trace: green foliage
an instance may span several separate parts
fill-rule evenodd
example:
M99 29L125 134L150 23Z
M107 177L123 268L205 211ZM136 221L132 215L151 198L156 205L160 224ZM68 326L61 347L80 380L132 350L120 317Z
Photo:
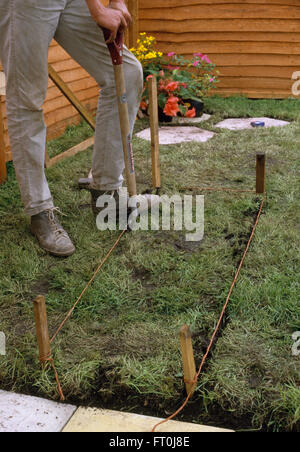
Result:
M217 86L219 73L215 66L206 55L197 52L190 60L172 52L168 54L168 58L164 57L162 53L156 50L156 42L155 38L144 33L140 33L140 37L137 42L137 47L130 49L139 60L143 67L145 81L151 76L155 76L158 84L158 101L159 105L164 111L167 116L175 116L179 113L183 116L195 116L194 112L187 100L193 100L199 101L204 98L211 90ZM146 83L141 106L142 110L147 110L149 103L149 90Z

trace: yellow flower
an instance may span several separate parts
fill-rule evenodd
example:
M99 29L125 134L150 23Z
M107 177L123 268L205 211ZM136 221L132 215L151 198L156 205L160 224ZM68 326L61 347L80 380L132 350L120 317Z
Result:
M145 56L146 59L152 59L156 58L157 55L156 52L152 52L154 51L150 52L147 54Z
M135 55L138 60L142 62L146 65L148 60L151 60L163 56L163 52L158 52L155 50L156 42L156 38L152 36L147 36L146 32L142 32L141 34L140 32L140 39L137 40L137 47L133 47L129 50Z

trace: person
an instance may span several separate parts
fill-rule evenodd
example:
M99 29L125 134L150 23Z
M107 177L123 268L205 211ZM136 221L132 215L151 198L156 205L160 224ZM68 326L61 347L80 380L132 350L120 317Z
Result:
M44 250L56 256L70 256L75 252L75 248L69 236L59 222L56 214L58 210L54 204L45 175L44 166L46 135L42 106L46 97L48 82L48 49L53 38L95 79L101 88L96 121L95 143L92 161L92 183L90 187L93 201L104 192L116 197L123 181L124 160L112 61L100 26L110 30L109 42L113 42L119 29L126 29L130 23L131 18L124 0L111 0L107 7L103 6L99 0L0 0L0 57L6 76L7 120L14 165L26 214L31 217L31 230ZM138 110L143 87L143 75L141 65L125 46L123 58L130 121L132 131Z

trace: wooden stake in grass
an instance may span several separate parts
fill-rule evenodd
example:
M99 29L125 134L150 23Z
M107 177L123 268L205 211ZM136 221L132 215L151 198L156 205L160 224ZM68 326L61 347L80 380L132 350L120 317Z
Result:
M51 351L49 335L47 318L45 298L42 296L38 296L34 301L34 314L35 318L37 339L39 351L39 359L44 366L45 366L51 356Z
M157 82L155 77L151 77L148 82L149 92L149 101L150 119L151 139L152 161L152 180L154 188L161 188L160 162L159 145L159 130L158 111L157 88Z
M264 153L258 153L256 156L256 193L259 194L265 193L266 183L265 184L266 176L266 167L265 169L266 163L266 157Z
M187 394L193 393L196 388L196 382L194 382L196 374L196 370L194 356L193 348L192 344L191 333L189 326L183 325L180 331L180 340L182 359L183 362L184 378L186 389Z

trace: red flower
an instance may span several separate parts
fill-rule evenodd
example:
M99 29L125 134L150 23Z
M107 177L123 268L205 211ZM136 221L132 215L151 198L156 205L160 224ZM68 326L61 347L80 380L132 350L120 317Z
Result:
M188 118L194 118L196 116L196 112L195 108L191 108L193 109L188 110L185 115Z
M179 84L178 82L173 82L175 81L171 82L166 86L166 90L172 92L176 90L177 88L178 90Z
M168 116L177 116L177 114L180 110L179 111L178 100L180 100L176 97L170 97L167 102L164 109L164 113Z
M169 96L168 103L173 104L177 104L178 106L179 98L177 97L171 96L170 98Z
M179 111L178 104L177 107L176 107L172 105L167 103L165 106L164 111L164 113L168 116L175 117Z
M146 77L146 81L149 81L152 77L153 79L153 75L149 74L151 75L149 75Z

